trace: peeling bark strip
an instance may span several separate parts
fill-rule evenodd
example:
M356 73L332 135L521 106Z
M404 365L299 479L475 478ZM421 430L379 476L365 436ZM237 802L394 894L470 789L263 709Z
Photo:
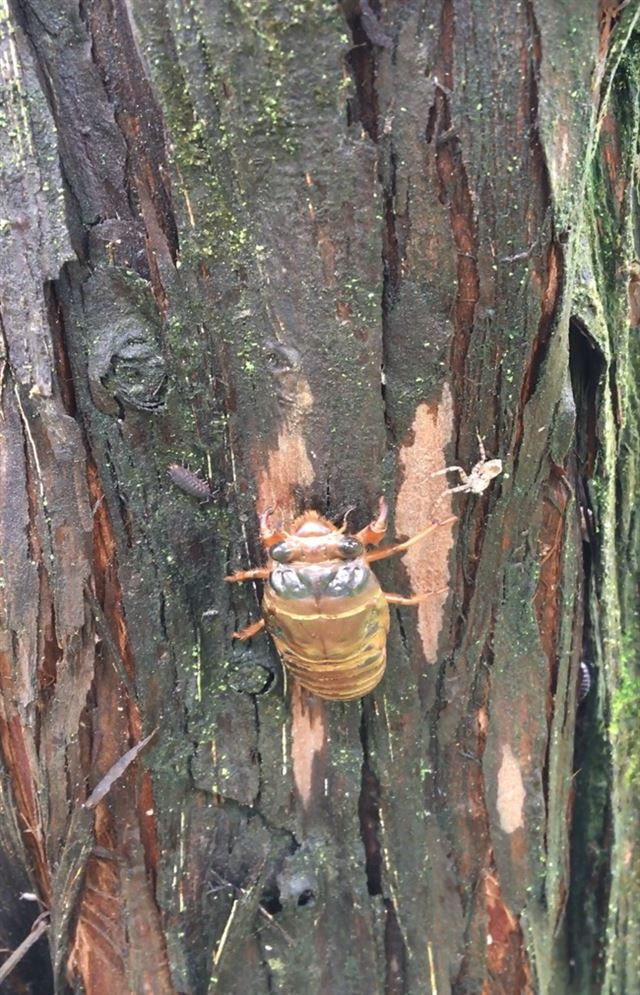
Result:
M638 473L637 348L639 5L586 0L509 2L494 8L479 0L305 2L225 0L11 0L0 7L0 94L6 120L0 134L0 493L0 877L0 949L17 951L43 905L51 925L4 981L8 991L224 995L415 995L612 995L640 990L633 938L640 898L635 877L638 833L636 483ZM233 646L231 633L256 611L257 591L229 591L222 580L237 563L258 562L257 514L276 503L286 517L312 507L333 521L351 507L354 532L368 520L380 494L386 494L398 538L457 515L456 532L444 528L378 573L388 590L442 592L417 609L393 608L385 679L362 703L324 705L268 676L280 671L268 640ZM478 434L504 471L491 488L451 492L452 480L433 473L478 464ZM581 659L592 666L593 689L576 709ZM143 727L159 733L135 765ZM205 468L210 481L185 477L183 464ZM175 479L203 504L166 485L170 465Z
M310 701L305 691L294 683L291 699L291 756L294 782L304 810L322 793L326 762L326 705L321 702Z
M117 779L121 777L130 765L144 748L151 740L157 731L155 729L150 735L146 737L125 753L116 764L114 764L91 793L84 804L86 808L90 809L95 807L108 793Z
M426 132L427 141L436 143L434 157L440 188L440 200L449 206L450 224L457 256L457 287L454 316L454 333L451 346L451 367L457 383L463 383L466 356L474 319L475 307L479 298L479 277L477 257L477 235L473 201L462 153L461 142L451 112L450 98L453 94L456 81L454 73L455 6L452 0L444 0L441 7L439 55L432 77L435 90L435 99L431 109Z

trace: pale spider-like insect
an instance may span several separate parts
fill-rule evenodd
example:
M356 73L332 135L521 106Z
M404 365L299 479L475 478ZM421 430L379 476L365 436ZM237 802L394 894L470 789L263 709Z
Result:
M462 483L457 486L449 488L442 493L447 494L461 492L480 494L485 491L493 479L502 472L502 460L498 458L487 459L483 442L480 436L476 431L480 454L480 459L468 474L462 467L454 465L435 472L431 476L443 475L454 471L458 473Z

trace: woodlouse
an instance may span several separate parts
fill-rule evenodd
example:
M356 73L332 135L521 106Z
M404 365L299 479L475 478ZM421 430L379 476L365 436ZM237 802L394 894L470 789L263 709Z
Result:
M186 493L201 500L209 500L214 494L209 482L184 466L176 463L173 463L168 466L167 473L173 483Z

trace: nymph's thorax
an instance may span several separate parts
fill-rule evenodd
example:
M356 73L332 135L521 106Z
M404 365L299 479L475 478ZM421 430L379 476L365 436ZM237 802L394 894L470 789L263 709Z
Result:
M313 602L316 611L326 606L329 612L339 599L345 599L351 606L370 597L371 592L380 588L377 579L362 557L358 557L352 560L331 560L307 561L275 564L268 581L268 595L278 601L289 602Z

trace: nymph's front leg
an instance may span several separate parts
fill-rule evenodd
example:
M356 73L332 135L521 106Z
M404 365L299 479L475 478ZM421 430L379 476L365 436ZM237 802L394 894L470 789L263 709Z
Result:
M262 568L255 568L244 571L238 571L232 575L225 576L224 580L227 582L235 582L246 581L256 579L267 579L271 570L267 567Z
M422 603L434 596L447 592L449 588L443 588L435 591L427 592L409 597L405 597L391 593L383 592L386 601L390 604L409 606L417 605Z
M265 627L265 623L264 619L260 619L260 620L247 626L240 630L233 633L233 637L241 641L247 640L258 633Z
M364 528L353 536L364 546L371 545L377 545L384 537L386 530L386 525L388 514L388 506L384 497L381 497L379 504L379 513L376 519L373 520Z
M372 562L392 556L404 551L424 539L433 532L439 528L452 524L457 521L457 516L451 516L442 521L430 523L426 528L414 536L401 543L365 554L366 563Z

